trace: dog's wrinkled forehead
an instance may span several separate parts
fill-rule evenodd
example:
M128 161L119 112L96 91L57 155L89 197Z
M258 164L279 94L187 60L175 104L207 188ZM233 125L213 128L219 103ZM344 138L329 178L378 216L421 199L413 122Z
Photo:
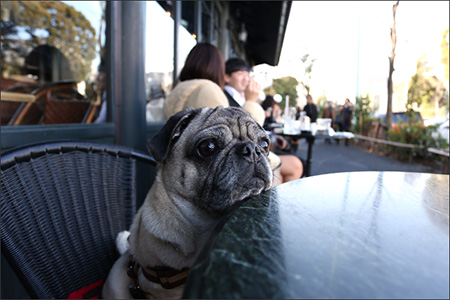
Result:
M258 137L254 134L264 132L261 126L252 118L250 114L241 108L233 107L225 108L220 107L213 109L204 109L200 115L197 121L202 123L206 127L213 127L217 124L226 125L230 130L234 137L240 139L245 139L250 138L255 139Z
M263 135L267 137L264 130L251 116L251 115L241 108L232 107L226 108L220 106L216 108L207 108L187 109L172 116L166 123L151 139L147 144L148 150L152 154L156 161L160 162L164 160L174 145L181 143L191 142L197 139L216 138L229 141L233 138L243 140L259 141Z

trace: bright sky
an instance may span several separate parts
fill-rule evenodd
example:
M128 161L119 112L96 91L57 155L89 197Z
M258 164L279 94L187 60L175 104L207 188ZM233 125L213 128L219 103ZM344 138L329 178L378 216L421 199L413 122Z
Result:
M146 27L146 55L145 72L160 72L165 73L173 71L173 20L169 16L156 1L146 1L146 18L147 22ZM180 31L180 47L179 60L180 64L183 64L191 48L195 46L196 41L182 25Z
M368 91L372 100L379 94L380 108L387 100L387 81L389 64L388 59L391 49L390 29L393 24L393 16L392 7L395 1L293 1L277 73L278 76L295 76L299 81L303 80L304 68L300 58L307 54L316 59L312 70L311 93L314 98L324 95L329 99L342 104L347 97L353 101L358 90L364 97ZM443 66L440 62L441 54L440 45L444 31L449 27L449 1L400 1L396 15L397 37L396 55L394 63L394 85L405 82L407 91L407 83L416 70L416 63L422 55L426 54L431 63L436 66L434 71L442 78ZM359 65L358 62L358 35L359 37Z

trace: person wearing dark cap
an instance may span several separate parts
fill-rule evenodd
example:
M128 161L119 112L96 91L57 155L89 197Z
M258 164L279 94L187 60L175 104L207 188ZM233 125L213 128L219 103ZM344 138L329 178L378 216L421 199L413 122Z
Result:
M229 102L230 106L244 106L248 102L257 103L261 89L260 85L250 76L250 67L243 59L237 58L231 58L226 61L225 66L225 93Z

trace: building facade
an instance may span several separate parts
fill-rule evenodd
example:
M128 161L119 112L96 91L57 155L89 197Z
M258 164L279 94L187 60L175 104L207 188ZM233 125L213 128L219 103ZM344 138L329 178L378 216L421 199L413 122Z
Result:
M146 141L160 129L165 120L152 109L161 105L183 65L186 55L197 42L208 42L218 47L226 59L233 57L245 58L251 65L263 64L277 65L291 5L289 1L70 1L2 1L1 16L1 147L2 151L23 145L54 140L80 140L124 145L146 152ZM29 298L2 255L2 298ZM142 201L149 186L148 175L138 176L137 189L137 199Z
M198 42L209 42L218 47L226 59L232 57L243 57L252 65L262 64L277 65L290 8L290 1L122 1L63 1L47 2L3 1L2 6L2 65L1 150L30 143L59 139L79 139L119 144L145 151L145 141L159 129L164 121L159 118L147 118L147 108L152 106L151 100L164 99L182 67L187 53ZM103 102L107 103L103 122L97 122ZM165 61L159 70L156 64Z

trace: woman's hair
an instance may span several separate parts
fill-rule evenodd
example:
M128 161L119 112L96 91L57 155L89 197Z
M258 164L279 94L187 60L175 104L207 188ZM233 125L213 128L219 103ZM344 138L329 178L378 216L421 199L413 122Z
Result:
M270 95L266 95L266 97L262 104L263 109L266 110L269 108L273 107L273 105L277 102L275 102L273 97Z
M207 79L212 81L219 85L223 90L224 86L225 64L222 54L218 48L208 43L199 43L194 47L192 48L186 59L185 64L178 77L178 81L183 81L193 79Z

